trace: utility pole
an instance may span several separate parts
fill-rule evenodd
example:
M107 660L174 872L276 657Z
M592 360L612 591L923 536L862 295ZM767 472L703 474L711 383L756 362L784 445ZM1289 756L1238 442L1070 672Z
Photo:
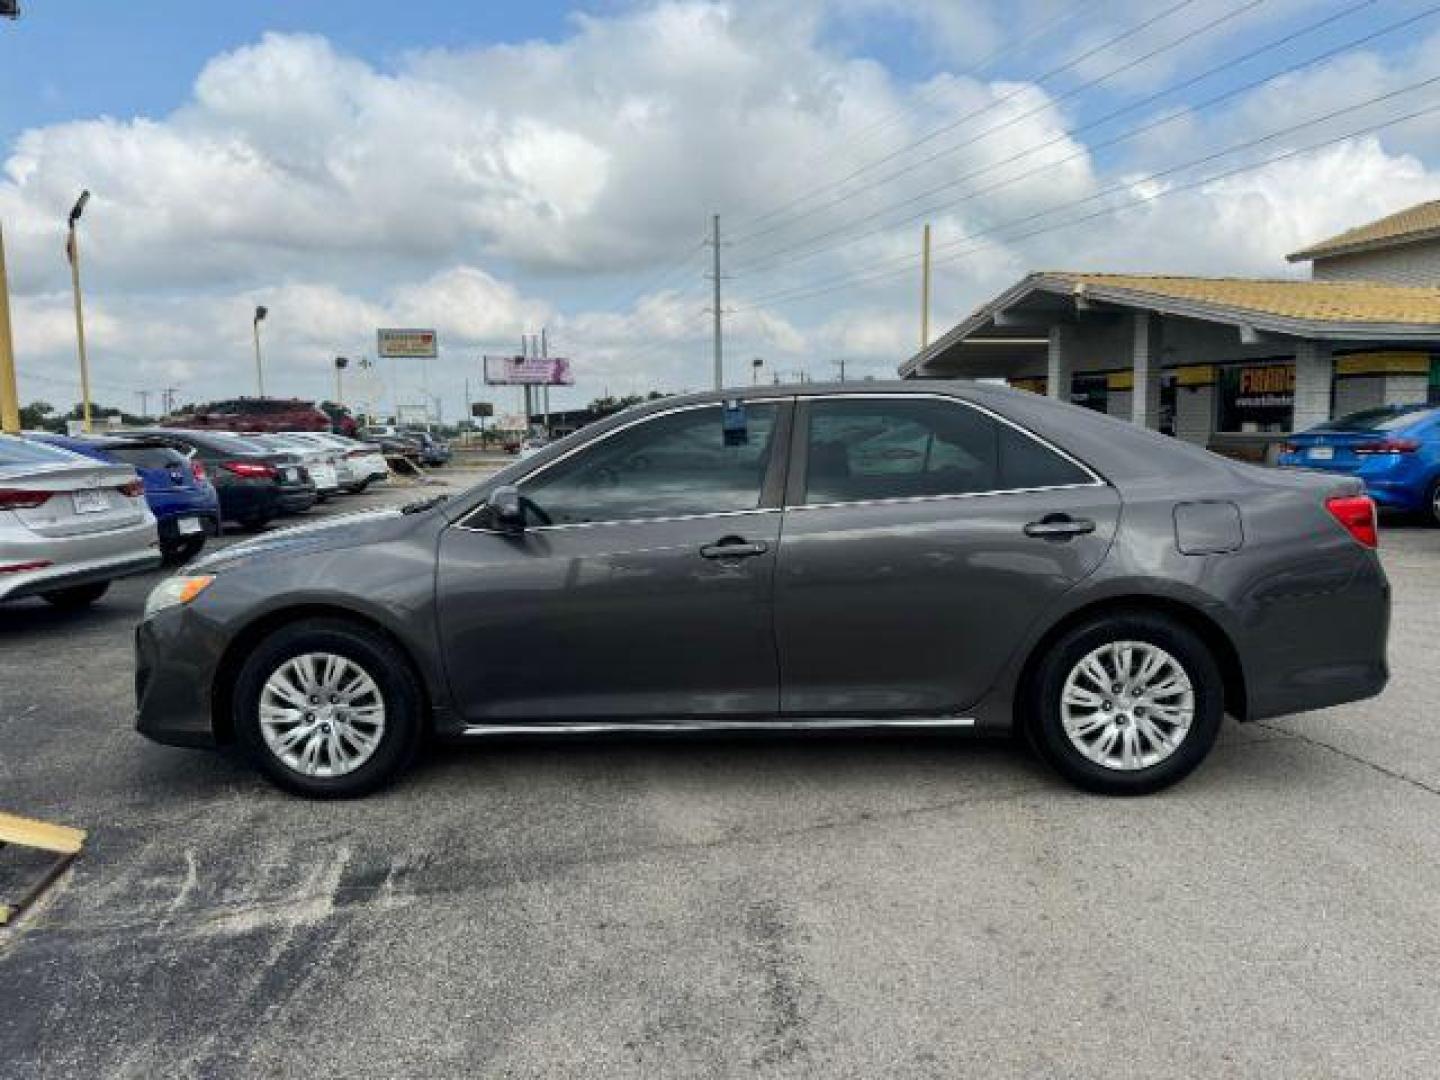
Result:
M335 404L338 406L343 406L343 384L342 379L343 371L348 365L349 361L347 357L336 357L334 361L335 373Z
M715 214L712 219L713 277L714 367L714 389L719 390L723 388L723 313L722 308L720 214Z
M7 275L4 251L3 230L0 230L0 431L14 435L20 431L19 403L14 360Z
M543 423L545 436L548 440L550 434L549 403L549 386L548 382L541 388ZM542 326L541 337L541 357L548 360L548 329Z
M72 273L72 288L77 335L82 403L83 431L91 432L91 404L88 365L85 337L79 263L79 256L76 226L90 198L89 190L83 190L69 215L67 245L66 250Z
M178 387L167 387L162 390L162 402L163 414L168 416L173 413L174 409L175 397L178 392Z
M929 336L929 316L931 281L931 225L926 223L923 230L922 249L922 284L920 349L922 353L928 346Z
M530 428L532 409L532 387L526 382L523 386L523 407L524 413L523 438L528 438L531 433ZM527 358L532 355L530 334L522 334L521 340L522 350L521 356Z
M833 362L837 364L839 369L839 382L843 384L846 380L846 360L843 356Z
M151 391L147 390L134 391L140 402L140 415L145 418L149 417L148 403Z

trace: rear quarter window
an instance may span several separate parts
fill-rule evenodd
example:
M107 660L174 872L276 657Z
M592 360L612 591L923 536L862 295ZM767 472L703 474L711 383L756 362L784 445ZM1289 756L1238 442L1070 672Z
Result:
M1017 489L1058 487L1089 483L1093 479L1085 470L1028 435L1002 424L999 433L999 458L1000 486L1004 489Z

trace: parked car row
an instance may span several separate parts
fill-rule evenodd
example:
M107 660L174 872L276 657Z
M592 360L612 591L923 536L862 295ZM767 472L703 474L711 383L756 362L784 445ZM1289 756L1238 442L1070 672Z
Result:
M226 523L257 530L279 515L304 512L322 498L361 491L389 474L380 448L326 432L238 435L226 431L155 428L112 432L102 436L64 436L42 432L0 437L0 601L38 595L60 607L83 606L103 596L111 580L165 563L179 564L196 557Z
M429 467L440 467L449 463L452 457L450 445L427 431L420 429L406 429L388 425L379 425L362 429L361 436L381 447L386 454L408 458L421 465Z

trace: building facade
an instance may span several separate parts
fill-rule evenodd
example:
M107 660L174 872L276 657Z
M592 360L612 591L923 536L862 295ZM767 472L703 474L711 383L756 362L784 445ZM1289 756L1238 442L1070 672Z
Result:
M1031 274L900 366L904 378L989 377L1124 417L1202 445L1248 457L1265 457L1286 434L1359 409L1440 398L1440 209L1440 202L1411 209L1289 256L1292 261L1311 261L1315 273L1311 281L1062 272ZM1429 274L1427 284L1412 279Z

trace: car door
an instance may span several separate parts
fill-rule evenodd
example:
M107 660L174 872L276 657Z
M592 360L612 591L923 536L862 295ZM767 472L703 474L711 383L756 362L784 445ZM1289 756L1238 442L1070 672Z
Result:
M1070 587L1097 567L1113 537L1120 512L1118 495L1084 466L1020 429L968 402L942 395L898 394L801 399L797 413L775 593L777 643L781 668L783 716L957 715L984 694L1033 622Z
M537 469L518 484L532 520L518 535L494 531L484 508L445 531L440 542L437 587L439 629L454 697L467 723L613 718L653 721L774 716L778 706L778 677L773 626L772 592L791 402L780 399L727 405L689 405L636 419Z

